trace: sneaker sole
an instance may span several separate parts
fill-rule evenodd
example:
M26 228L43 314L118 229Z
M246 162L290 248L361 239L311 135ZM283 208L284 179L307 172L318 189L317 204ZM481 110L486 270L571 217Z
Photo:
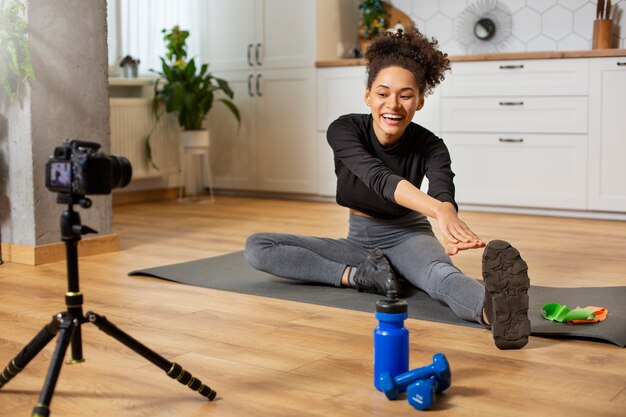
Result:
M499 240L489 242L483 254L483 279L487 292L491 295L493 304L493 319L491 324L494 341L498 349L519 349L527 344L530 333L530 321L528 317L528 311L529 305L528 292L530 281L527 273L528 267L525 261L521 257L519 252L507 242Z

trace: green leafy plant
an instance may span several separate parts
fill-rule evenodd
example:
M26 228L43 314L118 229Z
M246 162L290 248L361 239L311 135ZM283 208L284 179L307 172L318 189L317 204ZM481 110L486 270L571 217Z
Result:
M361 9L362 16L359 25L359 34L362 38L371 39L384 32L388 24L388 12L383 1L379 0L362 0L359 5L359 9Z
M29 48L27 33L28 30L27 23L22 16L25 12L25 6L18 0L12 0L6 7L3 1L0 7L0 84L4 93L10 103L20 98L20 91L23 84L35 78L31 62Z
M163 113L171 113L176 114L180 127L186 130L200 130L204 120L211 109L215 100L224 104L234 116L239 124L241 119L239 110L232 100L234 94L226 80L213 76L208 70L208 64L202 64L198 69L194 58L187 61L187 48L186 41L189 35L188 30L183 30L177 25L169 31L162 29L167 50L165 57L161 57L162 71L151 71L161 75L155 84L152 109L157 122ZM152 153L150 145L151 131L146 141L148 159L152 166L158 169L152 158ZM220 93L227 97L219 97Z
M231 99L235 96L227 81L212 75L208 70L208 64L203 64L198 68L193 58L186 63L186 42L189 32L176 26L168 32L164 29L167 52L165 57L161 57L162 71L158 72L161 77L155 84L155 92L153 102L153 112L158 115L160 103L164 104L164 112L177 114L179 124L183 129L190 130L202 129L202 123L211 109L218 93L222 93L229 98L217 98L217 100L225 105L240 123L240 114L238 109Z

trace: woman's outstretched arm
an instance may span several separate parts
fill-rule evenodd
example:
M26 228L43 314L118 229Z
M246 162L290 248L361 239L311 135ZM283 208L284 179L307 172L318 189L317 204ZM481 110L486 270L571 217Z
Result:
M406 180L401 180L398 184L395 191L394 196L396 202L401 205L412 210L422 213L436 220L443 235L447 255L453 255L462 250L474 248L484 247L485 243L459 218L456 210L453 204L448 202L442 202L428 195Z

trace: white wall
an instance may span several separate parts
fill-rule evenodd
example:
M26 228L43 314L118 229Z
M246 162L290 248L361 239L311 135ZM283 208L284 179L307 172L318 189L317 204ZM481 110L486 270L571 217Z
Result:
M597 0L499 0L512 13L512 38L499 50L503 52L586 50L591 49L591 43ZM390 0L394 6L409 15L421 31L428 36L437 38L442 50L451 55L466 54L465 50L458 41L456 29L460 21L459 17L468 6L483 0ZM613 7L617 13L614 14L614 38L613 47L626 48L626 19L622 9L626 8L626 0L616 0Z

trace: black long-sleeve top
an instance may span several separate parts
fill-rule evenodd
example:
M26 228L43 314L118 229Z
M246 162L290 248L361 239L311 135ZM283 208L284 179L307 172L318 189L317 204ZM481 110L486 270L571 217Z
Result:
M375 134L371 114L347 114L332 122L327 131L327 139L334 152L335 170L337 178L337 187L336 200L339 205L355 209L373 217L387 219L396 218L408 214L411 210L396 203L394 193L399 182L404 178L417 187L421 186L424 176L429 179L428 195L442 202L450 202L459 210L454 198L455 190L449 152L443 140L418 124L410 123L397 143L390 147L383 147L378 141Z

